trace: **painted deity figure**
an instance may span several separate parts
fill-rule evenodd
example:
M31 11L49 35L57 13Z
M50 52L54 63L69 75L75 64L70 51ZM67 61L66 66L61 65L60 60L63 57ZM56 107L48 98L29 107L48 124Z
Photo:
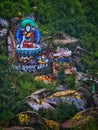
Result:
M36 28L35 27L35 23L30 19L26 19L22 21L16 33L16 39L19 45L19 48L22 48L20 49L25 48L37 48L36 44L37 45L38 45L40 40L40 34L38 29Z

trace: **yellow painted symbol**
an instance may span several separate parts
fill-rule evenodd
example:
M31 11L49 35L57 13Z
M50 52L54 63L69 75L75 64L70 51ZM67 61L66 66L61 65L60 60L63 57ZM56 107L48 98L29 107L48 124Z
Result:
M60 126L59 123L52 120L45 119L46 124L51 128L55 128L55 130L60 130Z
M30 121L30 117L26 114L21 114L23 113L19 114L19 122L22 123L26 123Z

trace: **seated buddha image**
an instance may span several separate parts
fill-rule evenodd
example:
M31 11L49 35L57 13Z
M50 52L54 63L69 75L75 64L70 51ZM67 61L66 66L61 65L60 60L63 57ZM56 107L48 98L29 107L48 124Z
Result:
M19 47L19 48L23 49L21 48L37 48L38 46L37 45L39 44L40 38L40 34L38 29L34 27L34 23L31 19L27 19L23 21L21 22L23 23L21 23L19 28L18 29L16 33L16 40L18 41Z

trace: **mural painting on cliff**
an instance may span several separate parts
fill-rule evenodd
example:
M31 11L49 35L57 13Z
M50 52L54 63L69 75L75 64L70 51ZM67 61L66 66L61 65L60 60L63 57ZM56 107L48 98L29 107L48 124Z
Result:
M57 74L59 69L64 68L64 73L67 74L71 74L75 72L75 68L74 68L70 59L71 55L72 55L72 51L67 48L60 47L58 46L55 53L53 53L53 72L56 76Z
M52 72L50 72L52 65L52 61L50 55L51 54L47 55L45 52L45 50L43 50L43 48L40 42L41 41L41 37L38 27L36 25L35 21L33 19L29 18L24 18L26 19L23 19L20 23L15 35L16 44L15 48L15 52L17 57L17 61L18 65L13 65L14 69L19 70L33 72L38 72L43 73L45 74L46 72L50 74ZM47 69L48 67L48 71Z
M40 39L40 35L39 30L35 27L35 23L32 19L28 18L24 19L23 19L20 24L16 32L16 39L17 43L16 41L16 46L15 50L18 55L23 56L30 56L36 54L38 54L42 49L40 45L39 46Z

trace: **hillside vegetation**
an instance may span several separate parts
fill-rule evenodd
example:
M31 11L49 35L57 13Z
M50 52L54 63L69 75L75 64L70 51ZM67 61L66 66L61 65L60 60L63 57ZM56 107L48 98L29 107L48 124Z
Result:
M84 72L88 72L92 77L93 81L98 79L98 1L96 0L42 0L1 0L0 3L0 17L1 17L5 19L10 23L12 18L14 17L18 17L22 18L28 15L33 15L40 31L42 37L46 40L47 40L48 36L49 36L57 32L63 32L68 34L81 40L82 47L90 53L84 57L84 55L80 57L79 57L81 62L83 66L83 70ZM55 92L56 84L57 86L56 82L50 85L51 84L46 84L42 82L36 81L34 79L33 75L29 73L20 72L12 70L11 66L8 63L8 58L6 50L6 44L3 48L2 43L2 39L0 39L0 126L7 126L6 122L16 114L23 111L31 110L27 104L26 105L25 99L30 93L38 89L43 88L47 88L51 89L52 92ZM49 115L46 116L52 117L57 120L61 121L62 117L60 118L61 113L59 113L59 111L61 112L60 106L58 106L58 110L59 110L56 116L50 111ZM73 74L72 76L67 78L66 83L70 86L69 89L74 86L74 82L75 80ZM59 72L58 83L66 82L64 81L64 80L62 72ZM42 110L40 115L44 116L43 115L47 114L47 112L45 113L44 114ZM64 110L65 112L65 106L62 105L64 104L60 104ZM81 83L82 87L87 85ZM69 107L72 108L68 106L67 110L70 111ZM71 115L71 117L74 115L74 111ZM68 115L68 120L69 118L69 113ZM75 108L75 112L77 112L76 110ZM1 25L0 28L1 30Z
M96 0L65 0L67 1L63 0L59 1L59 0L35 0L9 0L4 0L0 2L0 17L2 17L10 21L12 17L18 16L19 17L23 17L29 14L33 14L35 17L35 19L40 29L42 35L45 36L52 34L55 32L60 31L70 34L83 40L84 45L87 49L91 51L92 51L94 48L97 53L98 49L98 42L97 44L98 39L97 35L98 29L98 1Z

